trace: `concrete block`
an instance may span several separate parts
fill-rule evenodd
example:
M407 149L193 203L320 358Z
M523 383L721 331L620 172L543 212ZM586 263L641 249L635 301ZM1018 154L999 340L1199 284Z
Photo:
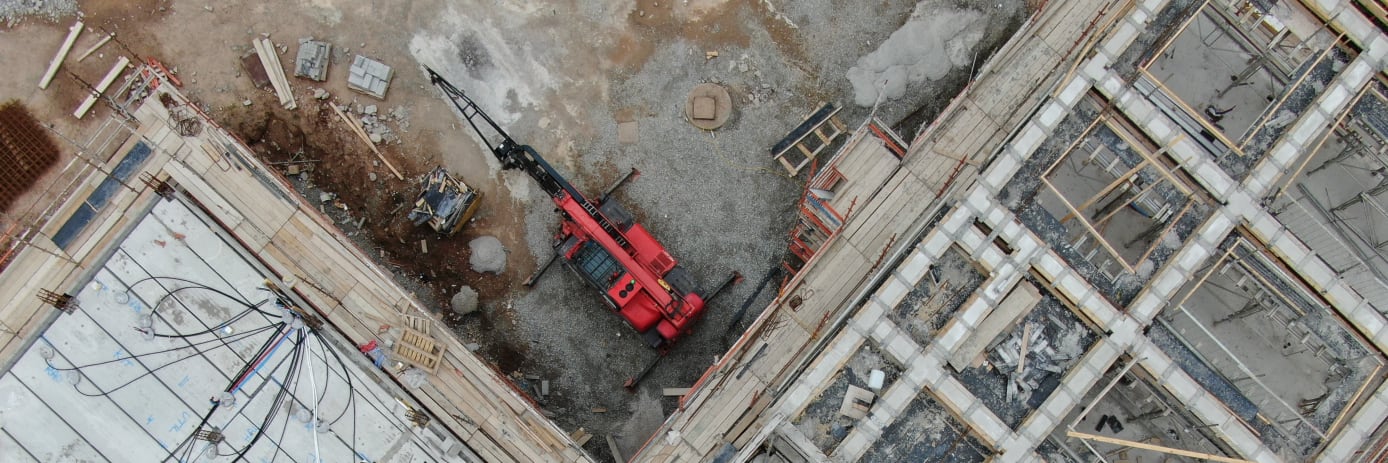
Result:
M977 400L960 382L952 377L949 377L938 385L934 392L940 402L948 404L953 408L962 411L967 410L969 405Z
M1128 17L1127 20L1136 25L1144 27L1150 15L1151 11L1146 9L1145 4L1137 6L1139 8L1134 8Z
M976 187L969 190L966 201L972 210L977 211L980 215L989 210L993 202L987 191Z
M975 256L980 263L990 267L997 267L1002 265L1005 259L1005 255L993 245L991 241L981 242L984 247Z
M1325 114L1318 111L1309 111L1301 116L1301 121L1292 127L1289 142L1301 147L1305 148L1313 137L1323 131L1328 120ZM1328 96L1334 96L1339 92L1343 91L1344 87L1340 86L1336 86ZM1326 108L1328 106L1323 100L1322 108L1332 113L1336 110ZM1279 162L1283 160L1278 159Z
M1146 125L1156 116L1155 108L1145 99L1136 97L1138 94L1131 89L1123 93L1126 95L1134 95L1135 97L1132 103L1128 104L1123 108L1124 112L1128 115L1129 119L1140 125Z
M1342 14L1333 17L1340 22L1347 35L1359 43L1366 43L1372 38L1379 35L1376 28L1365 18L1358 14Z
M1369 68L1381 68L1384 63L1385 56L1388 56L1388 37L1381 35L1377 35L1372 39L1365 52L1361 53L1360 58L1368 60Z
M903 332L899 330L897 334L889 343L886 350L888 354L900 364L908 364L912 356L918 354L919 348L912 339Z
M945 331L936 341L938 348L946 352L952 352L958 347L972 330L961 324L956 323L950 325L950 328Z
M983 304L976 305L981 309L979 310L966 310L959 313L957 317L958 321L965 324L971 328L976 329L985 314L989 312Z
M1067 416L1072 408L1076 405L1076 401L1073 396L1066 394L1052 394L1043 404L1037 415L1043 414L1056 419Z
M878 322L882 320L883 316L887 310L890 310L893 306L885 304L876 300L867 302L859 311L855 316L855 318L863 319L867 322L874 325Z
M1098 373L1083 363L1082 363L1071 369L1069 375L1064 380L1064 382L1079 387L1083 390L1089 388L1098 377Z
M1075 298L1084 294L1089 285L1074 273L1067 273L1057 282L1057 286L1063 293Z
M1004 154L995 159L985 175L985 184L991 192L999 192L1011 179L1021 165L1016 159L1011 156Z
M1047 435L1052 427L1056 424L1056 420L1046 413L1039 413L1033 412L1024 424L1025 435L1029 441L1037 443Z
M877 325L876 320L866 317L856 316L851 320L850 325L853 330L863 335L869 335L876 326Z
M1185 281L1187 277L1187 273L1175 268L1170 268L1159 273L1150 286L1152 292L1155 296L1164 298L1173 294Z
M931 233L924 241L921 247L925 254L932 259L939 259L954 241L944 233L938 230Z
M1099 86L1102 92L1108 95L1118 95L1124 90L1125 82L1115 74L1111 73L1101 81L1099 81ZM1096 58L1104 55L1101 54L1096 56Z
M1070 82L1068 82L1064 87L1057 97L1057 101L1069 108L1073 108L1080 98L1091 86L1091 80L1076 75ZM1032 150L1027 150L1028 153Z
M1382 332L1385 324L1383 316L1375 312L1365 310L1361 310L1354 316L1350 319L1364 332L1371 338Z
M995 228L1005 222L1009 220L1009 214L1006 209L996 202L993 202L991 210L987 210L986 222Z
M1180 253L1177 264L1180 269L1187 273L1195 270L1210 256L1210 250L1202 243L1196 241L1188 244Z
M1328 287L1334 281L1335 275L1328 265L1323 262L1318 256L1312 254L1295 265L1299 267L1300 272L1303 276L1317 287L1322 288Z
M932 259L923 252L921 248L917 248L906 261L896 269L897 274L905 280L914 284L919 283L926 273L932 260Z
M1338 309L1352 312L1360 307L1362 299L1342 280L1338 280L1333 281L1331 286L1324 291L1324 294L1331 304Z
M1011 431L985 406L978 406L964 417L989 441L997 442L1002 440Z
M1166 4L1169 0L1142 0L1139 7L1146 11L1154 13L1160 11Z
M946 233L956 233L972 225L971 221L974 217L974 211L966 207L960 207L953 210L945 221L942 227Z
M1036 149L1048 135L1036 124L1031 124L1014 140L1014 145L1022 152L1030 154Z
M1139 320L1148 321L1153 320L1158 313L1164 308L1166 299L1149 294L1141 296L1128 307L1128 314L1133 317Z
M878 300L889 307L895 307L911 289L906 283L898 279L893 278L888 280L887 284L883 286L877 295Z
M1108 75L1107 65L1109 60L1101 54L1097 54L1082 63L1081 74L1096 82L1102 82ZM1110 97L1114 96L1114 93L1104 92Z
M1332 86L1321 98L1317 105L1323 110L1330 114L1336 114L1342 106L1346 104L1353 93L1353 89L1345 86L1347 80L1354 77L1352 74L1359 75L1366 75L1368 67L1360 61L1357 60L1348 66L1345 71L1339 84L1332 84ZM1323 120L1314 125L1324 124ZM1307 125L1313 125L1308 122Z
M1279 221L1266 211L1258 210L1254 216L1245 216L1249 223L1253 234L1260 240L1265 243L1270 243L1279 237L1282 233L1283 228Z
M1364 430L1364 426L1377 427L1380 424L1388 420L1388 401L1385 401L1381 393L1368 400L1353 419L1353 423L1357 425L1362 424L1363 426L1354 426ZM1381 392L1386 389L1380 389Z
M1002 224L998 234L1006 241L1015 245L1026 234L1026 230L1020 223L1015 220L1008 220Z
M1066 267L1061 259L1053 252L1048 252L1038 256L1033 262L1033 266L1044 276L1048 279L1055 281L1059 279L1061 275L1069 271L1068 267Z
M1164 118L1159 117L1151 120L1145 126L1147 132L1161 145L1169 145L1173 134L1173 130L1169 122ZM1172 147L1169 151L1178 161L1181 160L1178 150L1180 148L1179 144ZM1191 145L1192 149L1195 146Z
M1067 109L1058 102L1052 101L1040 112L1035 120L1046 130L1053 130L1063 117L1065 116Z
M1270 162L1260 165L1258 169L1266 169L1271 171L1275 175L1280 173L1282 168L1292 163L1296 157L1300 155L1300 151L1297 147L1287 143L1279 143L1271 149L1269 157Z
M1184 165L1189 169L1193 168L1190 164L1203 161L1203 152L1200 147L1186 140L1182 140L1170 145L1168 152L1174 160ZM1167 123L1165 119L1155 119L1148 127L1165 126Z
M1166 371L1170 372L1165 379L1165 385L1171 394L1183 402L1190 403L1196 396L1206 393L1193 379L1178 368L1173 365Z
M1086 361L1094 366L1096 371L1106 371L1117 359L1120 356L1121 352L1114 344L1101 338L1090 350L1089 360Z
M1103 47L1104 50L1113 56L1119 56L1131 43L1139 33L1139 29L1131 23L1124 22L1117 27L1117 29L1112 31Z
M880 346L889 340L894 333L893 332L894 325L888 320L881 318L873 328L869 337Z

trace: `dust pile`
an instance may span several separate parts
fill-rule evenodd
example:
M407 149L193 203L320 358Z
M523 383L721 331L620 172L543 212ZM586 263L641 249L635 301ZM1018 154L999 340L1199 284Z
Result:
M980 12L969 10L927 10L923 2L917 6L910 19L874 51L858 60L855 66L848 70L847 77L853 87L855 103L861 106L871 106L879 100L893 100L904 96L909 85L942 79L955 67L970 66L974 57L974 49L985 33L985 16Z

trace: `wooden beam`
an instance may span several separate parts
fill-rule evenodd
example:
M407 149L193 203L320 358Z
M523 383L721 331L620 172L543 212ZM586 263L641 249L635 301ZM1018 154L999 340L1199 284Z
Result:
M333 103L328 103L328 105L343 121L347 123L354 133L365 142L370 149L389 169L399 180L404 180L403 176L383 155L353 117L343 112Z
M1125 182L1148 164L1151 160L1145 157L1144 160L1123 174L1119 176L1112 182L1077 207L1074 207L1072 213L1068 214L1059 220L1063 224L1078 215L1082 215L1084 210L1098 200L1104 197L1114 189Z
M614 438L611 434L606 435L606 440L610 451L613 456L614 460L619 463L623 463L627 461L623 456Z
M101 95L124 71L130 63L129 59L124 56L120 56L116 64L109 70L107 75L99 82L94 91L90 94L73 114L75 118L80 119L95 105Z
M663 396L683 396L688 394L691 388L663 388Z
M84 25L82 21L77 21L74 25L70 27L69 32L64 42L51 62L46 72L39 83L39 89L46 89L54 77L61 66L62 62L66 57L83 29Z
M1163 453L1226 463L1253 463L1249 460L1232 458L1211 454L1167 447L1110 437L1078 432L1071 430L1067 432L1066 436L1111 444L1159 452Z

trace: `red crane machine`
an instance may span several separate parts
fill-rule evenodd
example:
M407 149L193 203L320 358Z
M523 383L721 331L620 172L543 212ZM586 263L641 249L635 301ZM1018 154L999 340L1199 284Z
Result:
M618 314L652 347L664 354L675 341L688 332L704 311L707 301L741 278L736 271L712 293L701 293L693 276L670 255L662 244L611 197L611 193L633 174L628 174L606 191L598 201L591 201L576 189L530 146L519 144L462 91L431 69L426 67L431 83L440 89L483 140L505 169L518 169L531 176L550 197L563 217L556 241L554 257L527 281L527 285L561 256L565 265L600 292L608 307ZM627 382L629 387L652 369L654 362L640 375ZM500 141L494 143L490 137L498 137Z

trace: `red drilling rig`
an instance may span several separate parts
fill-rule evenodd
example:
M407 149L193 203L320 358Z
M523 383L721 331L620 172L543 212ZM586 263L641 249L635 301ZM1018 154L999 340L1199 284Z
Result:
M584 196L538 154L532 147L518 143L464 93L431 69L426 67L431 83L440 89L483 140L505 169L518 169L531 176L550 197L562 215L562 226L556 238L555 255L526 282L528 286L557 259L562 257L564 264L600 292L606 304L640 334L649 345L664 354L675 341L688 332L704 310L707 301L741 278L736 271L712 293L701 293L692 275L673 258L659 241L612 198L611 193L635 173L634 169L612 186L595 203ZM654 362L639 375L628 382L630 388L654 367Z

